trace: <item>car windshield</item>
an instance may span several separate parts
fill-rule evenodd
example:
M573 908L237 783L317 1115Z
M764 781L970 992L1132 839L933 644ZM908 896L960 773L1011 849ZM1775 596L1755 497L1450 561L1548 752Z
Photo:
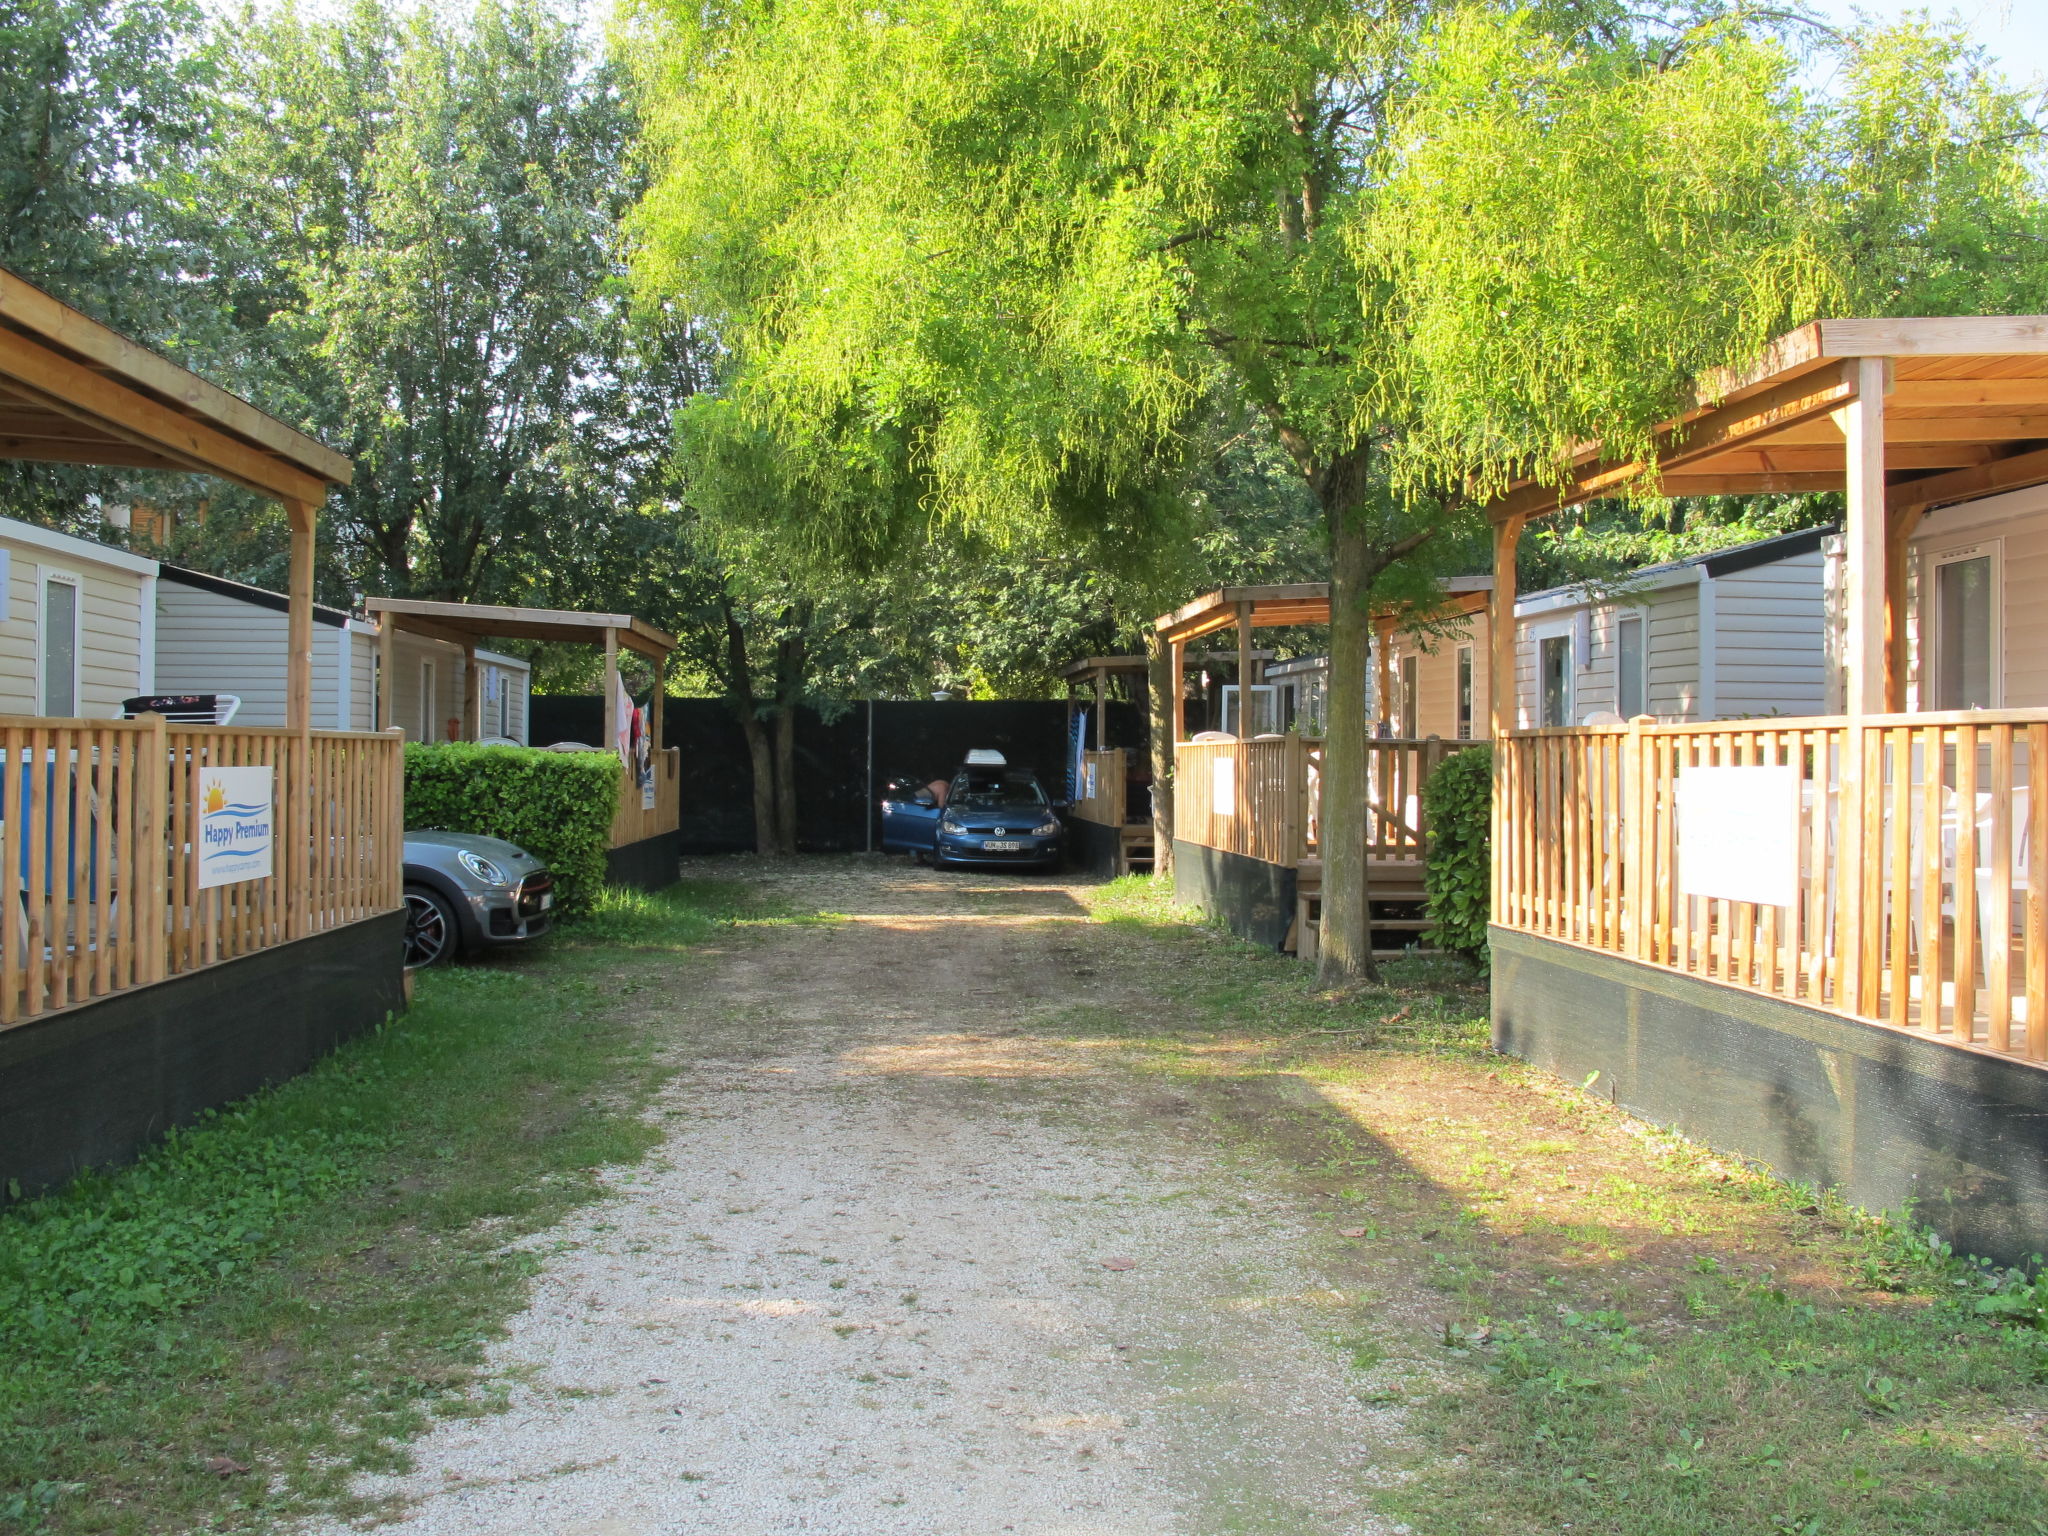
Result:
M976 770L959 773L954 781L947 802L949 808L968 810L996 810L1019 806L1042 807L1047 804L1044 792L1033 775L1022 771L1007 772Z

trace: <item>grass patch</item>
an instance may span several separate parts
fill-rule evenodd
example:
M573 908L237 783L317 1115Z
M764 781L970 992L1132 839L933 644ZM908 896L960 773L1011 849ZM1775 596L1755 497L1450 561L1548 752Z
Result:
M1393 1327L1417 1369L1404 1398L1418 1450L1406 1480L1375 1497L1421 1536L1561 1531L1618 1536L1962 1536L1962 1532L2048 1536L2048 1336L2039 1329L2048 1288L1962 1261L1933 1240L1713 1155L1487 1049L1484 986L1457 962L1398 961L1381 987L1327 994L1299 964L1217 934L1172 907L1162 883L1141 877L1101 886L1095 907L1167 1004L1069 1021L1079 1032L1119 1036L1138 1060L1207 1104L1213 1125L1292 1172L1305 1202L1328 1213L1333 1280L1383 1297L1364 1321ZM1347 1335L1340 1346L1357 1364L1376 1357Z
M348 1510L351 1473L402 1466L405 1442L436 1414L488 1408L469 1397L485 1345L522 1304L536 1259L511 1245L601 1193L600 1170L639 1159L658 1138L641 1113L666 1075L661 1039L641 1022L645 994L672 984L686 951L746 923L794 920L729 884L697 883L652 896L611 891L543 947L420 977L415 1008L294 1080L177 1133L129 1168L92 1176L0 1216L0 1531L116 1535L186 1529L248 1530L314 1507Z

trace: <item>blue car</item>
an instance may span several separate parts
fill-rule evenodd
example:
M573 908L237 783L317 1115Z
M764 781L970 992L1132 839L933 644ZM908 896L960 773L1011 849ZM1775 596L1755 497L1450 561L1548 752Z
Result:
M1064 856L1064 828L1055 805L1031 771L1010 768L999 752L975 749L939 794L930 786L892 785L881 802L884 851L907 852L937 865L1019 865L1040 870L1058 868Z

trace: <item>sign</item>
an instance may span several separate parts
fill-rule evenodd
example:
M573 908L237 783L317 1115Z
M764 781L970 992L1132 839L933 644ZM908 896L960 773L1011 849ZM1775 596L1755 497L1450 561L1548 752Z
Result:
M1235 776L1236 762L1235 755L1224 755L1219 753L1212 758L1212 812L1217 815L1232 816L1235 812Z
M196 816L199 888L205 889L266 877L272 874L275 825L274 770L266 766L207 768L198 773Z
M1795 766L1753 765L1749 766L1691 766L1681 769L1676 787L1679 882L1681 894L1787 907L1797 903L1799 892L1800 771Z

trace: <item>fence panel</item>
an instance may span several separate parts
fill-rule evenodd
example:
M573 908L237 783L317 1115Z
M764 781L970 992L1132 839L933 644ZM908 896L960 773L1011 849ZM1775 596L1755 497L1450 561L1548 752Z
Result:
M159 716L131 721L0 718L0 1028L397 907L402 889L401 743L396 736L317 732L308 739L273 729L168 727ZM209 768L268 766L275 776L273 870L270 876L201 889L198 837Z
M1974 1049L2048 1062L2048 828L2033 802L2033 781L2048 749L2048 710L1959 714L1573 729L1517 733L1500 745L1496 921L1509 928L1624 955L1738 988L1819 1006ZM1791 767L1797 788L1795 898L1782 906L1683 891L1678 810L1687 769L1745 766Z

